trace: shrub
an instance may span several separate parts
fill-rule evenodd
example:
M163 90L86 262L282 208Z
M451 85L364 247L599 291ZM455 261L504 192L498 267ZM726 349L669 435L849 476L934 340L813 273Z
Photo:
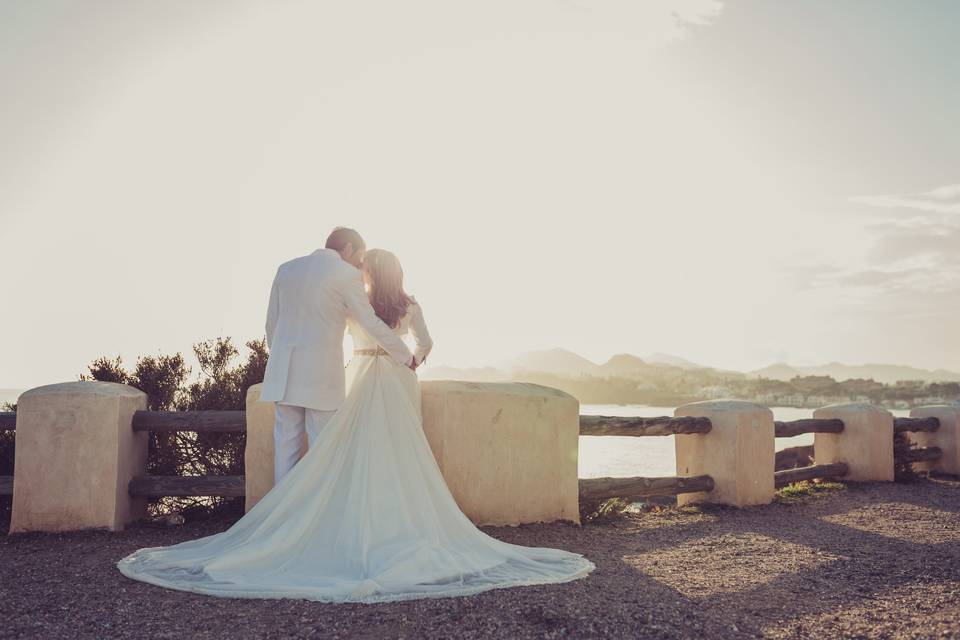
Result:
M239 352L229 337L200 342L192 347L201 368L198 377L189 382L191 371L181 354L140 357L131 372L126 370L120 357L95 359L88 367L88 374L80 378L128 384L147 393L149 410L244 410L246 389L262 380L267 358L265 340L248 341L245 345L248 351L245 359L238 364L234 364ZM154 475L243 475L244 433L151 432L147 468L148 473ZM164 498L149 504L149 510L154 516L178 510L192 516L214 511L242 513L243 501L233 498Z
M910 482L918 480L920 476L914 468L913 463L907 462L902 462L897 459L911 450L918 448L916 444L910 440L906 433L894 433L894 457L895 461L894 468L895 481L900 482Z

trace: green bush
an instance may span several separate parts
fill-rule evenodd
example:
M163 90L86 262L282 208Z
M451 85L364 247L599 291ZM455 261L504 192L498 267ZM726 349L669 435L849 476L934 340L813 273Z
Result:
M262 381L267 359L267 350L264 340L246 342L247 355L239 364L235 363L239 352L228 337L197 343L193 349L200 366L200 372L196 379L190 381L191 371L181 354L140 357L131 371L126 370L120 357L113 358L101 357L91 363L81 379L123 383L138 388L147 394L149 410L245 410L245 395L249 387ZM244 471L243 453L245 444L245 433L151 432L147 468L150 475L242 475ZM243 499L229 498L164 498L150 504L149 509L153 516L178 511L190 516L222 511L242 513Z
M912 450L919 448L905 433L895 433L893 441L894 447L894 460L895 458L894 471L895 481L900 482L912 482L917 480L921 477L914 468L913 463L899 461L900 458Z

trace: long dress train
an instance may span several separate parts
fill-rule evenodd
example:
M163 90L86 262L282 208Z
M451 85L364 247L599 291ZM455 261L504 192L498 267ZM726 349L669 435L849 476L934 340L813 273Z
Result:
M462 596L497 588L565 582L586 576L595 566L580 554L554 549L517 546L497 540L478 530L460 510L448 490L422 429L416 374L384 355L354 356L347 370L351 385L346 401L302 459L256 506L225 532L171 546L141 549L117 562L119 570L128 577L168 588L223 597L292 598L332 602L383 602L432 597ZM363 348L364 336L355 334L355 341Z

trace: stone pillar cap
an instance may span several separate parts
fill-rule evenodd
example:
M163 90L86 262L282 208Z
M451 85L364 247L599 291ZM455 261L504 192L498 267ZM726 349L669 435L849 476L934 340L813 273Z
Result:
M96 381L75 381L46 385L31 389L20 395L19 400L36 395L66 394L79 395L90 395L114 397L129 397L134 398L143 395L142 391L131 386L119 383Z
M532 383L506 382L475 382L441 380L437 381L425 381L421 383L425 390L449 393L481 394L500 394L520 396L533 396L567 398L574 399L571 395L560 390Z
M730 399L721 399L719 400L709 400L690 403L682 405L675 410L678 411L682 409L688 410L699 409L713 412L732 411L749 411L762 410L771 411L766 407L749 401Z
M856 402L852 402L848 403L838 403L827 405L816 410L827 409L837 411L853 411L857 412L870 411L876 412L889 413L888 410L880 406L868 403Z

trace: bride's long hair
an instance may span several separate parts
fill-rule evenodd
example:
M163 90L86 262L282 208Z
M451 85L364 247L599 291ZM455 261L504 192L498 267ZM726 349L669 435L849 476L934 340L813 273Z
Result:
M368 290L370 301L378 317L391 327L395 328L406 313L410 305L415 303L415 299L404 291L403 284L403 270L397 257L391 252L381 249L371 249L366 252L363 262L363 270L367 276Z

